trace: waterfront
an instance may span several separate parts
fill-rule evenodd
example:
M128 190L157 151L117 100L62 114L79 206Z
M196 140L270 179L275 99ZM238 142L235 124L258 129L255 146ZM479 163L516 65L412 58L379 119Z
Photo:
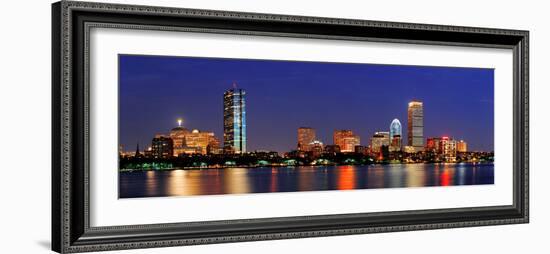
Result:
M264 167L250 168L238 168L187 170L176 169L172 170L123 172L119 172L119 198L156 197L173 196L258 193L334 190L416 187L494 184L494 165L490 163L481 164L477 163L462 163L428 164L418 163L416 164L380 164L360 166L347 165L337 166Z

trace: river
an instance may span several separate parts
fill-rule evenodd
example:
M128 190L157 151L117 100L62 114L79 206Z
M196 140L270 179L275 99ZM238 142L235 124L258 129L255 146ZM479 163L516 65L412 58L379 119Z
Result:
M177 169L158 171L145 171L123 172L119 173L119 198L155 197L170 196L257 193L309 191L385 188L467 185L494 184L494 165L490 163L482 164L460 163L458 164L397 164L354 166L350 165L334 166L265 167L188 170Z

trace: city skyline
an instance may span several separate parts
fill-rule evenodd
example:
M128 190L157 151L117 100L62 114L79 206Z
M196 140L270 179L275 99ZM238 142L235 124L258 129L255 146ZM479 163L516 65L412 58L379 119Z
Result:
M372 135L377 131L389 131L389 126L393 119L399 119L405 123L403 128L410 126L403 116L407 114L407 107L403 106L415 99L422 101L426 100L434 102L440 99L438 91L433 91L429 90L423 92L426 96L421 96L422 92L416 92L409 95L403 95L392 89L386 86L395 97L388 97L384 102L387 104L379 104L378 107L372 107L369 102L376 102L381 92L377 92L377 87L373 86L372 93L366 94L360 94L338 91L334 91L335 88L347 90L345 85L338 86L329 91L310 90L311 95L304 97L299 97L305 90L297 89L286 90L288 95L287 97L299 99L303 108L296 108L292 111L286 111L289 115L280 119L276 117L281 115L281 111L285 112L286 104L297 105L284 97L276 97L281 92L276 89L272 89L279 87L288 88L305 81L312 81L307 87L318 86L328 88L334 78L329 78L327 84L326 80L322 80L315 76L316 70L326 69L328 64L331 68L337 67L354 68L363 69L359 72L352 72L362 74L355 77L368 76L369 78L361 77L365 80L372 80L373 76L378 78L379 82L385 84L393 82L399 84L392 87L404 87L403 81L420 84L420 80L424 80L421 85L433 87L433 83L445 83L444 81L455 83L458 81L464 82L466 76L473 83L479 85L480 80L472 77L483 77L484 85L489 87L479 87L481 91L490 91L487 93L479 93L483 96L470 96L462 98L463 104L458 104L453 100L453 96L447 96L448 102L431 106L441 110L435 110L426 105L423 106L424 116L423 130L424 129L422 142L426 142L426 138L431 137L450 136L468 141L468 147L472 150L479 150L492 151L493 142L492 131L493 127L492 124L492 104L490 107L489 113L482 110L479 114L467 117L460 114L460 108L467 107L478 106L492 101L493 95L493 75L492 70L484 69L474 69L439 67L398 66L359 64L294 62L259 60L225 59L191 58L146 56L132 56L122 55L120 58L121 65L120 88L121 119L120 142L126 149L133 147L138 143L142 144L142 147L151 143L151 135L159 133L165 133L174 127L175 117L183 117L185 120L185 127L191 129L197 129L211 131L219 138L223 140L223 133L226 131L221 131L223 117L219 117L219 112L214 112L215 109L221 110L220 91L216 91L223 86L222 81L227 81L226 76L231 76L226 73L214 81L214 87L204 87L195 93L185 93L185 90L181 90L175 89L176 95L181 94L182 96L175 100L170 100L175 93L168 93L161 104L166 104L166 108L150 102L145 104L147 97L143 98L144 104L149 106L154 105L148 109L159 108L158 112L137 111L144 114L136 117L134 113L134 118L125 116L124 112L127 112L132 100L137 97L125 94L125 91L129 91L133 95L130 87L135 76L130 76L140 69L143 76L143 68L150 67L145 83L142 79L139 85L144 85L153 83L158 84L160 80L164 80L168 87L173 87L176 85L171 82L179 81L183 83L191 84L197 71L193 72L191 71L198 66L207 67L210 71L219 70L226 70L220 67L225 67L231 70L238 70L237 66L246 67L255 67L263 65L267 68L273 71L260 74L250 74L247 79L243 74L233 76L243 76L243 78L234 80L225 84L225 88L221 93L225 92L230 89L231 84L235 84L247 91L247 120L250 124L248 130L250 132L244 140L248 143L249 148L244 150L252 151L257 150L271 150L279 152L286 152L292 150L296 150L296 143L297 135L296 130L300 127L310 127L315 129L316 135L316 139L326 144L331 144L332 135L335 130L351 130L361 141L359 145L367 146ZM286 74L294 73L294 78L289 80L283 85L272 87L267 87L265 83L270 83L268 79L270 74L277 72L286 71ZM140 117L142 121L149 124L140 126L149 127L143 129L157 129L144 137L145 130L140 130L133 128L126 128L129 122L134 121ZM316 106L320 105L319 101L334 108L339 109L341 114L334 116L315 110ZM473 134L466 131L465 129L472 129L470 122L478 120L480 126L478 131ZM164 123L168 115L164 111L180 111L181 113L177 115L173 115L171 123ZM261 99L268 104L276 104L281 107L278 111L257 103ZM291 71L298 69L297 67L309 67L310 76L305 73L297 74ZM192 70L181 69L181 72L174 70L174 62L191 67ZM182 105L180 109L175 110L177 104L185 104L187 98L195 102L192 107ZM206 113L202 114L202 118L195 119L193 114L188 111L200 111L205 109ZM303 114L302 117L296 117L297 112L304 109L309 110L308 114ZM404 107L394 112L389 112L388 108L395 108L396 104ZM340 102L335 100L343 96L350 96L349 100ZM394 75L385 76L386 80L379 74L391 71ZM436 77L431 79L418 73L429 73ZM445 109L452 105L456 106L449 112L444 112L441 108ZM400 103L397 99L407 97L415 97ZM190 95L203 98L198 104ZM250 81L250 77L254 77L261 81L255 83ZM401 137L405 146L409 134L405 134L408 136ZM353 87L362 88L356 82L351 82ZM343 76L339 73L343 80L349 80L349 76ZM389 119L386 121L380 122L374 121L378 119ZM342 121L340 115L349 116ZM489 133L491 137L484 136L482 132ZM468 90L469 86L465 85L460 88ZM259 95L260 98L255 98L249 94ZM197 88L197 85L191 85L190 89ZM413 86L413 90L420 90L414 85L408 85ZM280 99L279 103L272 103L276 99ZM474 138L476 136L483 137L478 140ZM323 121L322 117L327 117L327 121ZM329 98L331 94L334 95L334 99ZM462 73L462 75L457 75L456 71ZM147 86L143 90L151 90ZM274 80L282 81L279 77ZM329 121L332 117L336 121ZM297 119L296 123L290 122ZM263 135L258 135L258 132L263 133ZM209 75L210 78L217 75ZM293 92L299 94L293 96ZM448 115L452 115L452 117L444 117ZM397 72L399 78L395 77ZM283 75L280 77L287 77L289 76ZM417 80L411 79L415 76ZM185 78L181 77L190 74ZM338 73L333 73L336 77ZM364 103L364 108L360 107ZM333 76L326 75L328 78ZM284 65L290 65L292 68ZM318 80L314 83L312 80ZM158 68L159 65L164 67ZM143 121L146 117L148 120ZM189 114L189 118L185 116ZM360 112L363 114L356 114Z

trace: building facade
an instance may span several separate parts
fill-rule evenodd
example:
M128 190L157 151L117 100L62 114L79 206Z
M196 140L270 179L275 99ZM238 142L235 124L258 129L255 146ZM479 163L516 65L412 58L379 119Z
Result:
M316 135L315 129L308 127L300 127L299 129L298 127L297 138L297 150L300 151L311 151L311 146L310 144L315 141Z
M215 135L211 135L213 136L210 136L209 141L207 148L207 154L218 154L222 153L221 145L219 140Z
M423 110L423 102L419 101L411 101L408 105L408 123L407 127L408 131L408 146L413 146L416 152L423 151L424 147L423 122L424 117Z
M177 157L178 156L189 154L200 154L219 153L220 147L219 140L215 136L213 132L205 132L197 130L190 131L182 126L182 120L178 118L178 126L174 128L170 131L169 136L173 142L173 156Z
M456 145L456 141L451 138L447 137L441 137L440 145L440 149L443 161L452 162L456 161L456 150L457 152Z
M191 133L187 134L185 138L187 148L195 148L193 149L197 151L197 153L203 154L207 154L207 150L208 146L211 142L211 140L215 138L213 132L202 132L198 130L194 129Z
M389 139L389 151L392 152L401 151L402 143L402 126L399 120L395 119L391 122L390 126Z
M177 156L180 154L186 153L187 150L185 137L190 133L190 131L182 126L182 119L177 119L178 125L178 126L174 128L170 131L169 136L172 139L173 143L173 156Z
M390 142L390 134L389 132L385 132L379 131L380 132L375 132L370 141L371 151L371 152L375 153L379 153L382 146L388 146L389 148Z
M440 148L441 148L440 144L441 142L441 138L439 137L429 137L431 138L427 138L426 147L426 151L431 152L436 154L440 154L441 152Z
M308 144L309 148L309 153L310 151L313 158L316 158L322 155L324 151L324 145L321 141L317 140L315 140Z
M389 151L392 152L397 152L402 150L402 140L401 135L394 135L394 136L390 138Z
M467 151L467 143L463 140L459 140L461 141L457 142L457 152L464 153L468 152Z
M224 153L246 153L247 138L246 135L246 118L245 95L245 90L234 88L224 92Z
M156 137L152 139L151 156L154 158L169 158L173 156L173 142L171 138L167 136L161 135L156 135Z
M340 152L354 152L355 145L356 146L360 145L360 138L359 136L354 134L351 130L335 130L333 134L333 140L334 144L340 147Z

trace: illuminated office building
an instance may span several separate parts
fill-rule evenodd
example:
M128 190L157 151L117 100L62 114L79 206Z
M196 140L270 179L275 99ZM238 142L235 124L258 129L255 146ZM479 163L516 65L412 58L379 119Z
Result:
M315 129L307 127L300 127L299 129L298 127L297 140L297 150L300 151L311 151L311 147L310 144L315 141L316 135Z
M173 156L177 156L180 154L188 152L188 150L186 146L186 143L185 136L190 133L190 131L182 126L183 119L179 118L180 119L177 119L178 126L174 128L170 131L169 136L173 141Z
M440 145L440 149L441 153L442 154L445 161L450 162L454 162L456 159L456 141L451 138L447 137L441 137Z
M397 152L402 150L402 140L401 135L395 135L390 139L389 150L391 152Z
M389 139L389 150L390 152L397 151L401 151L402 141L402 126L399 120L395 119L391 122L390 126Z
M415 148L411 146L404 146L403 149L404 153L409 153L407 154L415 153Z
M217 138L214 135L210 137L209 142L207 148L207 154L219 154L223 151L221 151L221 147L219 139Z
M354 152L355 145L356 146L360 145L360 138L359 136L354 134L351 130L335 130L333 134L333 140L334 144L340 147L340 151L343 152Z
M219 153L219 142L215 137L213 132L205 132L197 130L190 131L182 126L182 119L178 119L178 126L171 130L169 136L173 142L173 156L178 156L186 154L200 154L215 153Z
M408 146L413 146L416 152L423 151L424 145L423 127L423 122L424 117L423 112L423 103L419 101L411 101L408 105Z
M246 145L247 141L246 136L246 121L245 98L245 91L242 89L233 88L224 93L224 152L229 153L246 153Z
M156 135L156 137L152 139L151 156L154 158L169 158L173 156L173 142L171 138L167 136L161 135Z
M308 144L309 150L314 158L316 158L323 154L324 149L324 145L321 141L315 140Z
M380 152L381 147L384 146L389 146L390 144L390 138L389 140L390 133L388 132L375 132L370 141L371 148L371 152L376 153Z
M441 152L441 148L440 144L441 142L441 138L439 137L429 137L431 138L427 138L426 147L426 151L432 152L436 154L440 154Z
M191 133L187 134L185 138L186 142L186 146L193 149L198 153L203 154L207 154L207 149L209 145L210 143L211 145L211 140L215 138L213 132L202 132L198 130L194 129Z
M463 140L459 140L461 141L457 142L457 152L459 152L463 153L467 152L467 143Z

